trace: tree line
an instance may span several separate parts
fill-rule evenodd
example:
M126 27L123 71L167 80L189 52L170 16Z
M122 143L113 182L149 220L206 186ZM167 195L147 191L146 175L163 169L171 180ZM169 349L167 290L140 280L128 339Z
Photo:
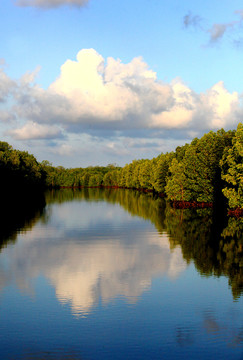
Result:
M236 130L226 131L222 129L215 132L211 131L200 138L193 139L190 144L179 146L173 152L162 153L158 156L150 160L146 159L135 160L123 167L119 167L114 164L110 164L105 167L98 166L94 167L67 169L61 166L55 167L47 161L38 163L33 155L12 148L8 143L0 142L0 161L1 181L2 185L41 186L46 186L54 188L63 187L97 187L101 186L137 189L154 192L166 197L173 202L180 202L192 204L211 204L217 201L222 200L223 196L227 199L229 208L243 210L243 124L239 123Z

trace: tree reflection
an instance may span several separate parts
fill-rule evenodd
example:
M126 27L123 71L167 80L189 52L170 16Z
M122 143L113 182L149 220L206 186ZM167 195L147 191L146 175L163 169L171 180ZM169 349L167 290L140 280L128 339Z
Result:
M218 261L222 267L222 272L229 277L229 283L231 286L233 295L236 300L243 292L243 219L230 218L227 227L223 230L221 239L219 243Z
M170 241L173 247L180 245L182 250L183 257L188 262L193 261L198 271L205 276L221 276L223 275L228 277L234 299L236 299L242 294L243 286L243 219L229 218L227 226L223 229L224 219L215 215L212 209L205 209L195 210L185 209L181 210L172 208L167 202L166 211L166 229L170 236Z
M228 276L233 296L236 301L243 292L243 219L228 218L214 209L173 209L168 202L150 193L121 189L117 190L96 188L79 189L68 189L47 191L45 199L42 194L35 193L30 196L11 194L6 198L2 200L1 217L0 248L4 247L11 241L15 241L19 232L32 228L36 222L41 216L43 222L48 222L48 212L51 208L50 204L83 200L88 202L101 201L120 205L133 216L138 216L153 223L160 234L167 233L169 237L170 248L174 249L180 245L184 260L188 263L193 261L198 272L204 276ZM45 201L48 206L45 210Z
M0 216L1 220L0 243L0 250L4 247L11 243L15 242L20 231L22 232L31 229L43 213L46 205L44 193L40 192L31 191L27 192L18 192L13 190L12 192L8 192L3 196L1 197L1 201Z
M145 193L137 191L127 190L120 190L93 188L88 188L81 190L67 190L59 192L52 191L49 201L54 202L65 201L75 199L84 199L88 201L103 200L113 203L118 203L132 215L141 217L152 222L160 233L168 232L170 240L170 245L172 249L179 245L181 247L184 260L188 263L193 261L198 272L205 276L226 276L228 277L234 299L236 299L243 293L243 219L231 218L226 218L225 214L219 208L189 209L176 209L163 199L156 197L151 193Z
M164 199L154 195L151 193L146 193L135 190L125 189L97 188L85 188L81 189L70 189L52 190L46 193L46 200L47 204L56 203L61 203L74 200L99 201L106 201L114 204L118 203L133 216L138 216L151 221L156 227L159 232L163 232L166 230L165 223L165 209L166 203Z
M65 201L75 199L84 199L88 201L92 201L105 200L112 203L118 203L132 215L141 217L152 222L160 233L167 232L170 237L170 245L172 249L179 245L181 247L184 260L188 263L193 261L198 272L205 276L226 276L228 277L234 299L236 299L242 294L243 286L243 219L229 218L225 218L225 213L221 212L219 208L189 209L175 209L165 200L155 196L151 193L145 193L137 191L127 190L120 190L93 188L88 188L81 190L69 190L61 192L52 192L52 201Z

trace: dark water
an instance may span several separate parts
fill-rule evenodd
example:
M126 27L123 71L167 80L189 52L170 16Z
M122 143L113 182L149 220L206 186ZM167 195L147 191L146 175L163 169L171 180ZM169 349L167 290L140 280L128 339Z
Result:
M25 202L24 206L13 204L2 214L0 239L1 243L0 262L0 359L148 359L243 359L243 257L242 220L230 219L228 223L215 215L211 209L197 210L175 210L163 201L141 193L125 190L113 190L87 189L80 191L64 190L47 193L45 201L38 199Z

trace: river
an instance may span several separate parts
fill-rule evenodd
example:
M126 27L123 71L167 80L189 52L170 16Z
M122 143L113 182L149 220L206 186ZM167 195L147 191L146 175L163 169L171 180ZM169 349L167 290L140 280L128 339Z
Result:
M74 190L47 191L44 201L27 202L13 211L13 203L2 219L0 237L1 243L0 264L0 358L4 360L13 359L82 359L86 360L155 359L243 359L243 258L242 220L231 219L219 222L212 209L176 210L163 200L152 195L129 190L91 189Z

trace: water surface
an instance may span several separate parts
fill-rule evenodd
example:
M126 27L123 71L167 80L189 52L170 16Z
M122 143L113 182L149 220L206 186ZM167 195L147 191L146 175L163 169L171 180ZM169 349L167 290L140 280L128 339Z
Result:
M85 189L80 191L64 190L47 193L45 207L41 201L38 209L34 208L32 220L28 217L26 223L16 226L13 218L13 229L3 230L0 258L0 359L185 359L243 359L243 326L241 254L241 228L234 221L224 229L218 225L214 227L214 219L211 210L196 211L171 209L162 199L156 199L149 195L126 190ZM238 238L233 239L232 231L237 228ZM231 238L222 235L231 231Z

